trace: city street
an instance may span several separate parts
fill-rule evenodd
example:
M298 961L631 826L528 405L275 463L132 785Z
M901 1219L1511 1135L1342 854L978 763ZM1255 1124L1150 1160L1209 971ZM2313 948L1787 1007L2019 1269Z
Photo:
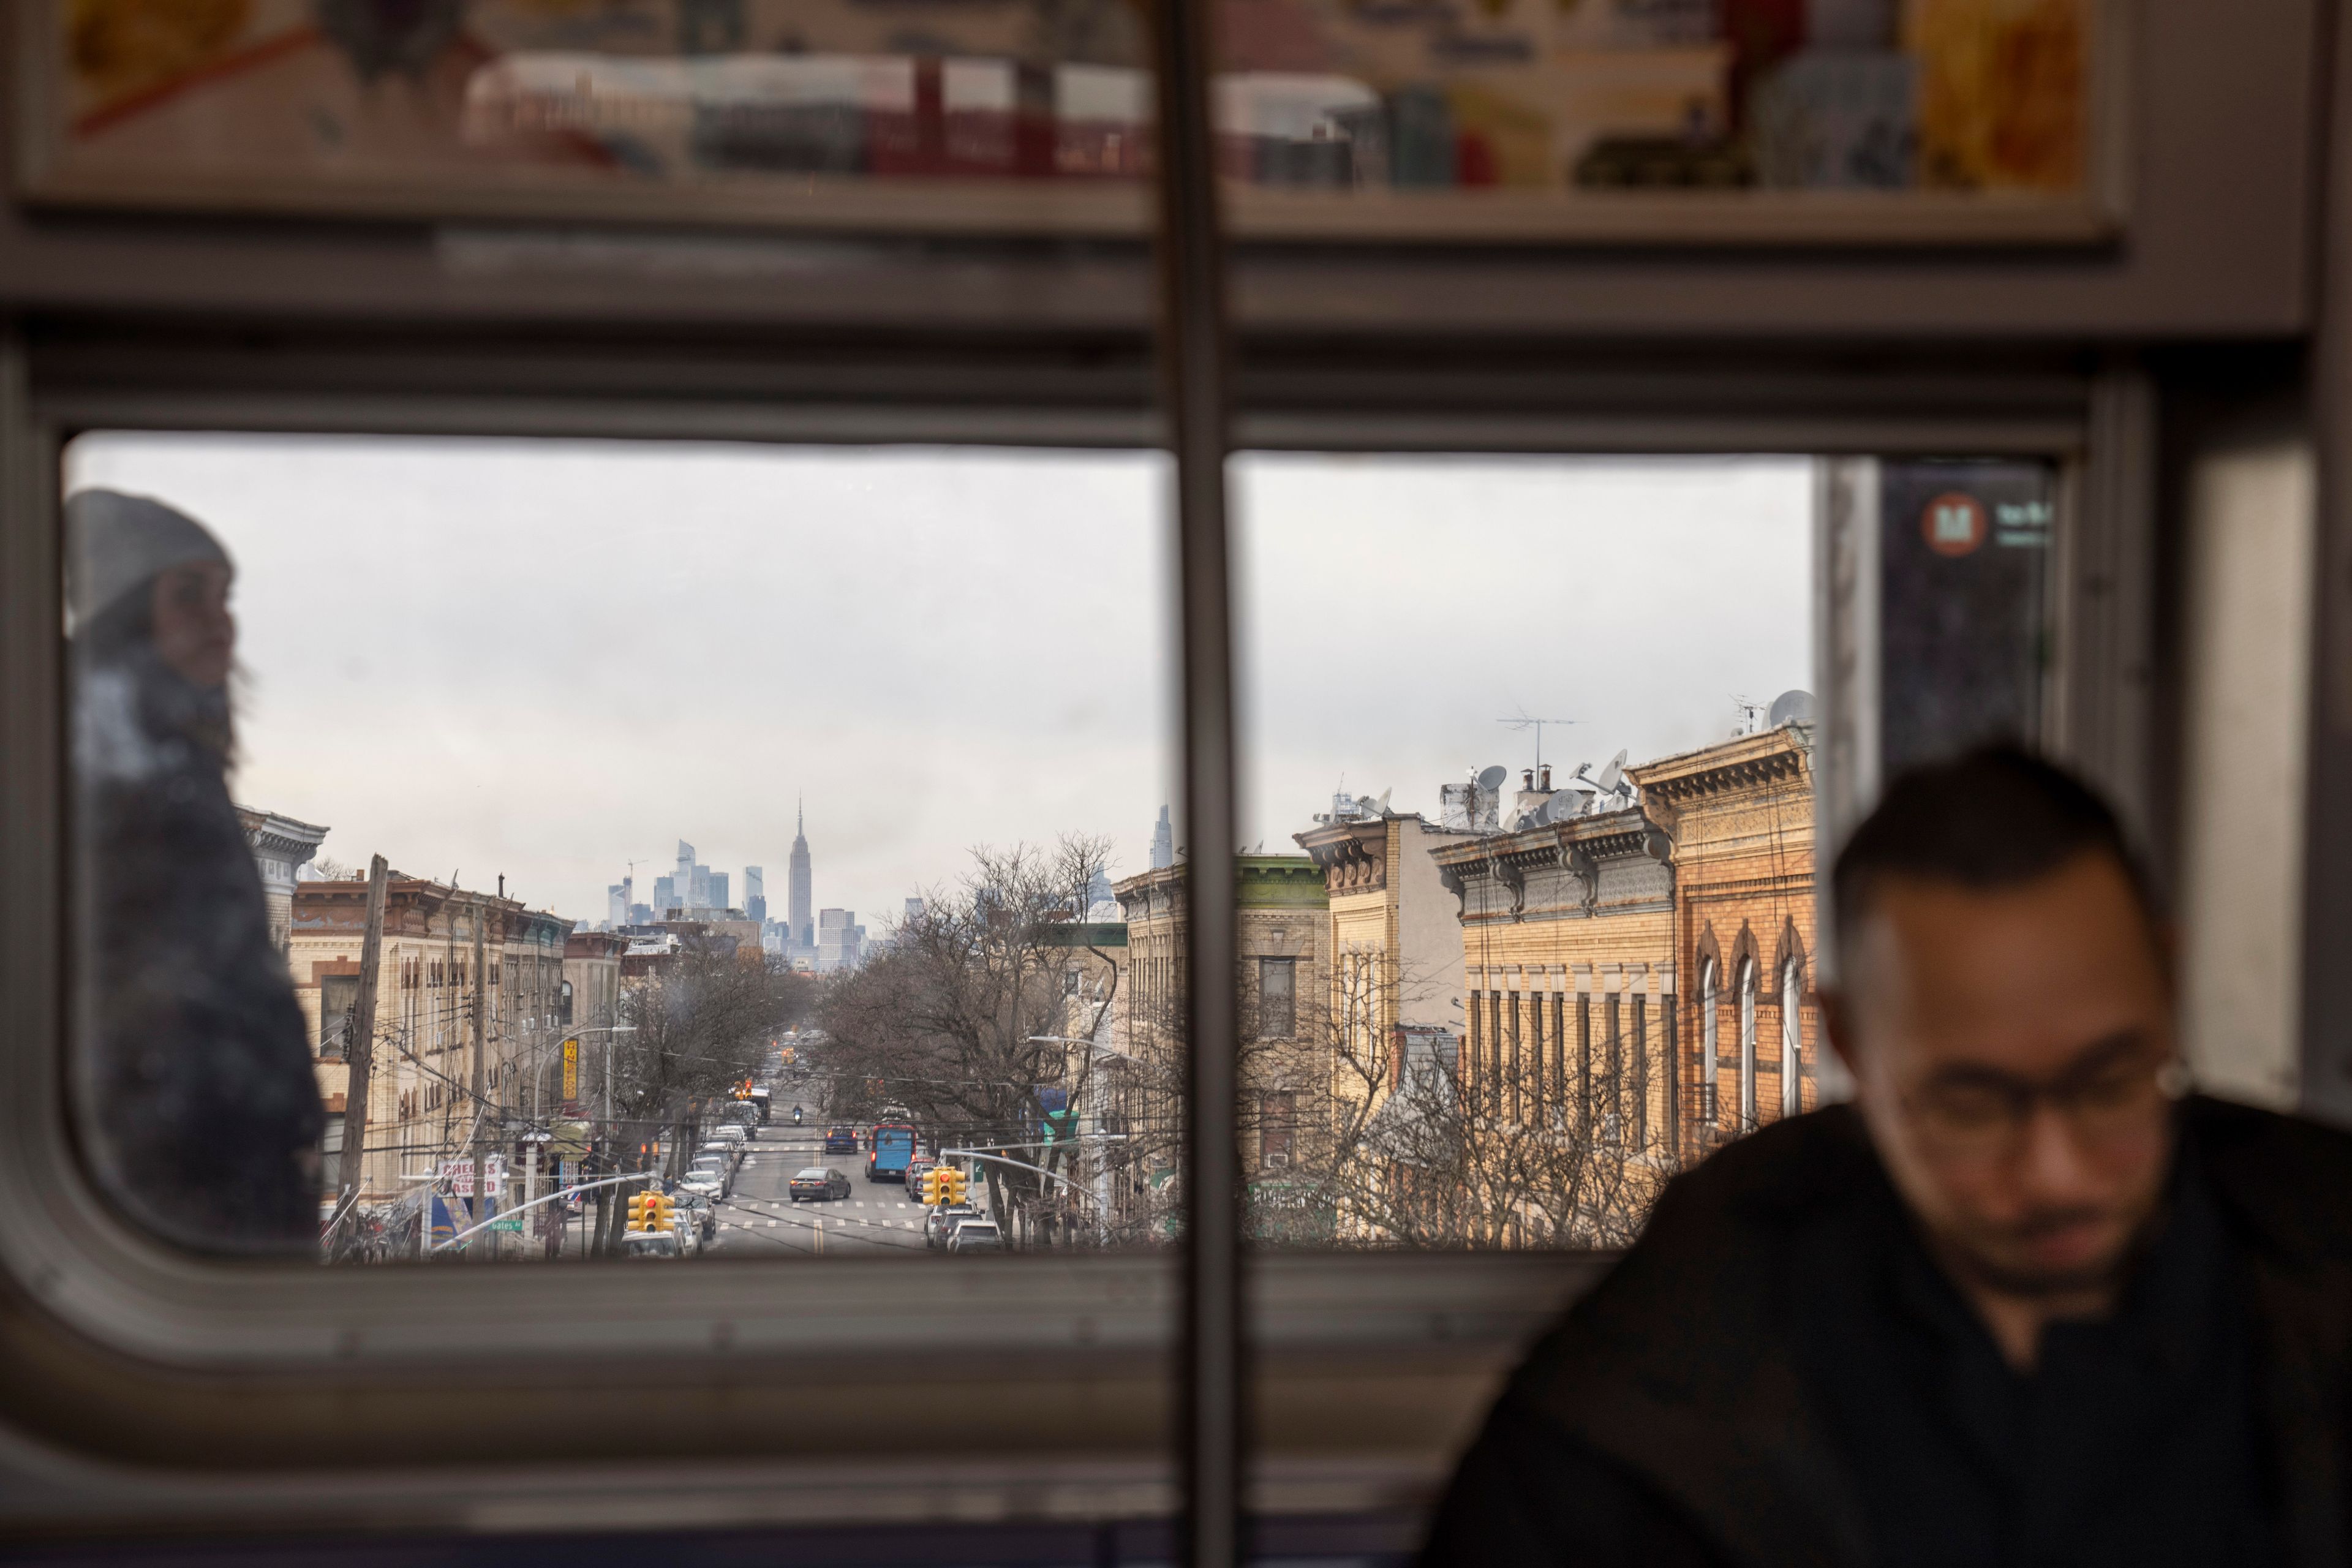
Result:
M714 1251L731 1257L779 1253L833 1256L923 1252L922 1209L896 1184L868 1184L864 1175L864 1152L826 1156L822 1152L823 1129L814 1124L795 1129L787 1122L761 1128L737 1176L731 1197L718 1205L719 1231ZM793 1173L808 1166L827 1166L849 1175L854 1192L847 1200L793 1203L786 1189Z

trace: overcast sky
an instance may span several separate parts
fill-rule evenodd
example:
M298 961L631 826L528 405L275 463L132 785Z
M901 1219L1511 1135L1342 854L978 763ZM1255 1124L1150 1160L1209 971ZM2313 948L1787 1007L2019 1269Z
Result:
M450 877L593 921L632 858L644 901L684 837L742 900L744 865L765 866L772 916L782 917L795 795L805 793L818 906L850 908L877 935L908 894L958 877L974 843L1045 842L1066 829L1110 836L1122 875L1146 867L1151 823L1175 785L1172 560L1162 458L1133 454L95 434L73 444L67 479L158 495L206 521L236 557L243 688L240 801L331 826L323 853L358 866L378 849L406 873ZM1545 734L1545 756L1561 763L1664 754L1727 734L1735 700L1810 685L1810 479L1801 460L1622 461L1274 457L1236 464L1244 711L1244 843L1282 848L1340 784L1435 815L1438 786L1485 763L1531 763L1535 739L1495 721L1517 713L1581 721Z

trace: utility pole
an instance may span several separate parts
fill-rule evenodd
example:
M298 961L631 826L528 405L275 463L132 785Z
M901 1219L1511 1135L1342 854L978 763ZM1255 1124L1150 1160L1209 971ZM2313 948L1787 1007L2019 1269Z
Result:
M372 856L359 978L354 1001L344 1026L347 1080L341 1153L339 1157L339 1209L354 1204L364 1181L363 1158L381 947L387 903L388 867L384 856Z
M486 1089L487 973L485 963L484 903L478 898L473 907L473 1031L470 1083L474 1102L476 1135L472 1152L477 1219L484 1217L488 1201L488 1153L491 1133ZM489 1244L483 1256L495 1258L497 1251L497 1232L484 1232Z

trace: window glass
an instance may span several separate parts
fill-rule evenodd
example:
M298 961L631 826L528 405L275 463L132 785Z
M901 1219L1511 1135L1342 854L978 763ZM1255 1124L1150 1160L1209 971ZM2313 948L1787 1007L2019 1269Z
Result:
M1289 1158L1276 1171L1245 1142L1248 1226L1259 1242L1370 1247L1618 1246L1636 1234L1666 1181L1740 1134L1820 1103L1821 1021L1811 988L1816 889L1814 649L1815 464L1802 458L1632 459L1247 454L1235 461L1243 752L1239 984L1264 995L1269 959L1292 970L1297 1002L1278 1039L1264 1005L1241 1008L1244 1113L1282 1095ZM2036 732L2054 470L2043 462L1887 462L1874 467L1882 547L1871 584L1888 627L1880 648L1889 766L1997 735Z
M1663 238L2009 234L2022 237L2077 235L2113 218L2092 177L2099 132L2098 0L1490 0L1474 6L1231 0L1218 9L1223 70L1214 87L1221 158L1242 230L1434 235L1594 235Z
M1133 1082L1131 1016L1181 983L1181 961L1139 977L1115 889L1171 863L1172 668L1162 460L1156 455L92 433L72 443L65 474L74 844L74 1089L94 1175L131 1220L197 1250L345 1261L909 1254L947 1247L956 1216L986 1216L1015 1252L1158 1238L1176 1194L1151 1184L1181 1136L1179 1075Z

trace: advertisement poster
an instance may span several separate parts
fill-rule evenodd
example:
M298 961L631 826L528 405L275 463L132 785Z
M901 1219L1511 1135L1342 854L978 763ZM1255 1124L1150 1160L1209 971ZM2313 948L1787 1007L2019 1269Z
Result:
M601 216L987 229L1141 231L1154 120L1140 0L25 0L26 183L35 198L102 205L459 216ZM1759 212L1803 232L1809 213L1851 226L1881 213L1891 235L1918 212L2015 229L2021 214L2098 216L2095 151L2099 0L1219 0L1213 107L1238 228L1344 235L1395 225L1540 233L1561 214L1653 215L1670 198L1736 224Z

